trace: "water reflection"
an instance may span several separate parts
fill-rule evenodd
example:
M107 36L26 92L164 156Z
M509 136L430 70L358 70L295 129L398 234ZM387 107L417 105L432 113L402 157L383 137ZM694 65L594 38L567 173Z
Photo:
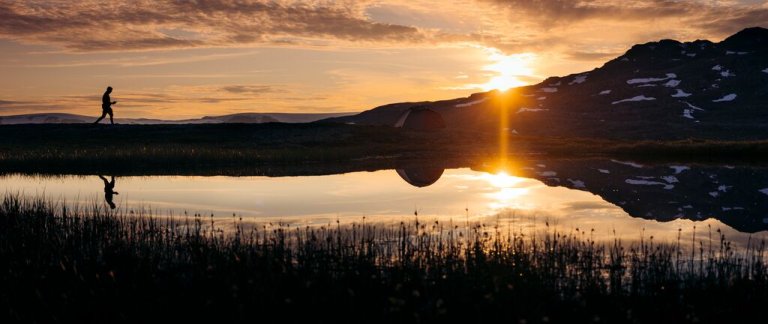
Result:
M768 169L761 166L745 165L670 164L648 164L617 160L553 160L549 161L532 161L519 166L513 170L517 176L536 179L549 186L566 188L590 192L621 208L630 216L661 221L671 221L677 219L688 219L698 221L715 218L742 232L754 232L768 230ZM489 166L477 166L476 170L489 172L495 169Z
M104 196L106 203L111 207L109 208L114 209L117 207L113 201L114 195L118 195L118 192L114 191L115 183L115 177L111 175L111 180L108 181L104 176L100 175L99 174L99 178L103 181L104 185Z
M429 186L435 183L442 175L445 169L441 168L422 167L420 168L396 169L397 174L404 180L408 183L416 187L424 187Z
M438 165L411 163L395 169L316 176L302 176L281 170L279 176L228 177L170 176L140 177L120 177L120 203L129 208L147 207L159 214L203 213L230 217L234 214L257 220L279 220L303 224L324 224L341 220L359 221L363 216L381 221L401 220L417 210L419 217L432 217L450 220L489 220L514 223L519 227L533 226L535 218L571 228L598 228L606 236L614 235L637 236L642 228L661 231L675 237L678 228L692 230L694 225L720 227L724 224L741 232L753 233L768 230L768 169L761 166L744 165L650 164L616 160L521 160L505 165L482 163L459 169ZM101 190L95 190L94 177L61 176L57 177L15 176L0 176L1 190L31 195L42 192L51 198L84 204L91 203ZM104 201L115 209L115 176L99 176L103 185Z

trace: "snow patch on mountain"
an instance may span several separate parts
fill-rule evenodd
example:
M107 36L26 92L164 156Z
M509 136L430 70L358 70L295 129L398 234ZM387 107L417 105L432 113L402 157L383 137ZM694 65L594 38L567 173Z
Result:
M577 77L576 75L572 81L568 83L568 85L579 84L584 83L587 79L587 75L578 75Z
M554 87L545 87L538 90L541 92L550 93L554 93L558 91L558 88Z
M626 81L627 84L639 84L646 83L663 81L676 78L678 76L674 73L667 73L665 78L639 78L631 79Z
M669 167L675 171L675 174L679 174L682 172L690 169L690 167L686 166L674 165Z
M604 90L600 92L599 95L606 95L610 94L612 90ZM766 69L767 70L768 72L768 69Z
M643 168L644 166L644 165L633 162L628 161L624 161L616 160L612 159L611 162L630 166L636 168Z
M488 100L488 97L484 98L464 103L458 104L457 104L453 107L459 108L464 107L468 107L474 105L479 104Z
M685 101L679 101L686 104L687 105L689 109L684 109L683 112L683 117L691 119L695 119L695 116L694 118L693 114L695 110L704 111L704 109L702 109L691 104Z
M674 188L674 185L669 184L656 181L641 180L633 179L627 179L626 178L625 183L633 185L660 185L664 187L664 189L665 189L669 190Z
M656 100L656 98L652 97L647 97L643 95L639 95L634 97L621 100L612 102L612 106L613 105L625 102L632 102L647 101Z
M531 112L538 112L543 111L547 111L550 109L534 108L530 108L522 107L524 108L520 108L516 113Z
M719 71L723 70L722 69L722 66L720 65L716 65L712 67L712 70Z
M669 183L678 183L679 181L677 177L673 176L662 176L661 179L662 179Z
M692 95L691 93L688 93L680 89L675 89L676 91L676 93L671 95L671 97L677 98L688 97Z
M681 82L681 80L672 79L665 83L664 86L667 87L673 88L678 86Z
M734 100L737 98L737 94L732 94L734 93L726 95L725 96L719 99L713 100L713 102L729 102Z
M719 74L723 77L732 77L737 76L729 70L727 70L722 72Z
M567 180L572 183L573 187L578 188L586 188L584 181L579 180L575 180L568 178Z

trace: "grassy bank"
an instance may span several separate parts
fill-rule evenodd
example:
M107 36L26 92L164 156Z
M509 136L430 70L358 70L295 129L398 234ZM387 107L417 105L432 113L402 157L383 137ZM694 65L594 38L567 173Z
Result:
M415 160L430 161L430 166L467 167L480 161L499 159L499 136L492 130L485 132L455 130L430 132L405 131L388 127L360 126L332 124L244 124L192 125L10 125L0 126L0 172L91 174L201 174L260 175L289 166L295 174L331 166L343 170L362 170L398 168ZM613 156L644 160L763 160L768 157L768 141L723 141L701 140L665 141L625 141L600 139L546 138L516 136L509 136L509 154L516 158L534 156L587 158ZM300 170L306 165L307 171Z
M348 226L332 224L325 227L299 228L276 224L251 225L234 219L234 230L224 231L208 217L155 218L128 214L115 214L97 207L67 208L45 201L6 195L0 206L0 258L3 288L0 292L0 316L11 321L65 322L228 321L259 321L270 318L286 321L311 320L315 322L425 322L450 321L480 322L494 320L538 322L731 322L762 315L759 308L768 300L768 281L763 242L757 242L737 251L722 237L714 237L713 242L696 240L659 244L650 239L638 244L596 243L588 232L559 233L549 228L539 233L523 233L475 224L467 228L445 223L409 221L391 226L367 222Z
M426 157L440 159L484 155L488 146L482 145L486 140L457 133L430 132L426 133L402 132L389 127L357 127L348 125L299 124L233 124L229 125L75 125L22 125L0 126L0 169L9 172L43 172L132 174L139 171L154 173L215 173L219 170L242 170L235 172L258 174L262 169L284 165L344 163L346 168L359 168L364 165L383 163L391 165L392 161Z

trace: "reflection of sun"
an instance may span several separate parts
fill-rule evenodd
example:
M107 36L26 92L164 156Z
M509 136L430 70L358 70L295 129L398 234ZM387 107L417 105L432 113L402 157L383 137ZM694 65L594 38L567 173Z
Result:
M513 186L523 181L523 178L515 177L511 176L505 171L501 171L495 174L486 174L486 178L491 185L497 188L508 188Z
M525 195L529 193L528 188L516 188L515 186L524 181L524 178L511 176L504 171L502 171L495 174L486 174L485 178L496 190L488 194L494 201L490 203L490 207L494 209L508 208L513 207L518 208L521 206L519 202L511 201L514 199Z
M506 55L495 49L489 49L489 53L488 59L494 63L482 67L484 70L497 73L494 77L485 84L479 85L486 91L497 89L504 92L510 88L528 84L520 79L521 76L532 76L533 72L531 65L536 57L534 53L527 53Z

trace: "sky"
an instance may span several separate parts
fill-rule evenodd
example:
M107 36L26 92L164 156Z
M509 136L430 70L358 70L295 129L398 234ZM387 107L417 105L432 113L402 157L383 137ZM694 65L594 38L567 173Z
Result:
M62 112L100 116L100 98L106 86L114 87L115 117L180 119L248 112L277 112L308 113L361 111L394 102L436 100L466 97L473 93L537 83L549 76L560 76L591 70L620 55L635 44L663 39L719 41L743 28L767 25L768 1L744 0L634 0L618 1L596 0L511 0L277 1L239 0L29 1L0 0L0 115Z

